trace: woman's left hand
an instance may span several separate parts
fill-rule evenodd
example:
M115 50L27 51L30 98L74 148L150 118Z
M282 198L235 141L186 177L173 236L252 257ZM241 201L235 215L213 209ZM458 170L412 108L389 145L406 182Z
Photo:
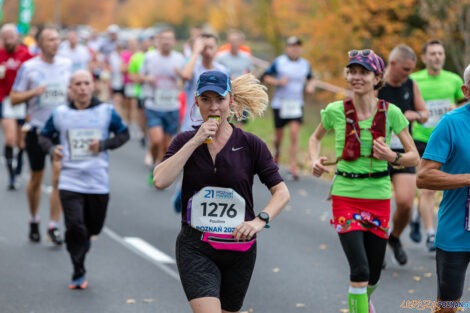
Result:
M389 162L393 162L395 160L396 154L390 148L383 140L375 139L373 142L373 157L380 160L384 160Z
M254 235L264 229L266 222L262 220L258 217L256 217L256 218L250 221L246 221L237 226L234 231L233 234L234 239L237 241L242 240L240 241L250 240L252 239Z

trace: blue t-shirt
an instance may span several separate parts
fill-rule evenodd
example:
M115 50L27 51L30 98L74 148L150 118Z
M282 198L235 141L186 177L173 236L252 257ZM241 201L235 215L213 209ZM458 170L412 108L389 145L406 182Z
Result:
M467 104L446 114L441 120L432 133L424 154L422 158L442 163L441 171L451 174L466 174L470 173L470 146L468 138L470 131L470 106ZM435 242L436 247L446 251L470 251L470 232L465 230L466 202L469 187L464 188L454 189L444 191L443 198L439 208L437 232Z

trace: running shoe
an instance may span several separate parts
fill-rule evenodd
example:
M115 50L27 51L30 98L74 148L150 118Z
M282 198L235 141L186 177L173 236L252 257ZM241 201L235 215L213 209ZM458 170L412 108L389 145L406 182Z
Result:
M149 186L154 186L153 181L154 176L153 175L153 171L154 170L150 171L148 179L148 182Z
M72 289L86 289L88 284L86 280L86 279L85 275L82 276L78 278L74 279L73 279L69 285L69 288Z
M63 242L61 237L60 232L58 228L49 228L48 231L48 240L54 244L57 245L61 245Z
M86 252L87 254L90 250L92 245L91 239L88 239L87 241Z
M172 200L173 204L174 210L176 213L181 213L182 209L182 198L181 200L182 192L180 187L175 193Z
M29 238L31 242L36 242L34 243L40 242L39 224L38 222L30 222L30 227Z
M273 157L275 163L278 165L279 163L280 155L278 151L275 151L274 155L274 159Z
M146 146L146 138L147 137L143 136L140 138L140 144L142 148L145 148Z
M402 246L400 239L390 235L388 242L389 246L392 248L393 252L393 256L397 263L402 266L406 264L407 262L407 256Z
M13 177L10 177L8 187L7 189L10 191L12 190L16 190L15 181L14 175Z
M375 309L372 302L370 298L369 299L369 313L375 313Z
M291 170L286 176L286 179L289 181L297 181L299 180L299 176L295 170Z
M426 242L426 246L429 252L434 252L436 250L435 243L435 235L428 235L427 238Z
M420 243L422 239L422 236L420 230L420 221L419 219L414 221L412 220L410 223L410 234L409 232L410 239L417 243Z

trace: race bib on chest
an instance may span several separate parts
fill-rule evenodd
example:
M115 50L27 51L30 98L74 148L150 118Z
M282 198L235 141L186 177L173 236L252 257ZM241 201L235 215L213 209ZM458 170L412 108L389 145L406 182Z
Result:
M429 117L426 123L422 125L427 128L434 127L438 124L443 115L450 111L451 107L451 103L449 99L442 99L440 100L430 100L425 102L427 110L429 111Z
M178 110L179 108L178 89L174 89L156 88L154 91L154 99L152 109L156 110L171 111Z
M90 142L94 139L100 140L103 132L99 129L72 129L68 131L68 136L70 151L70 159L73 161L86 160L98 156L95 154L93 154L89 147Z
M38 106L42 108L49 108L56 107L60 105L65 104L67 100L67 85L60 83L47 83L45 91L39 98Z
M124 93L127 98L134 98L135 96L135 84L131 83L127 83L129 84L126 84L124 89Z
M281 105L279 114L281 119L291 119L300 118L302 115L302 110L301 101L299 100L292 100L282 99L280 105Z
M244 222L245 218L245 199L231 188L211 187L205 187L192 197L188 214L190 218L190 226L202 232L208 232L218 234L232 234L237 226Z
M390 148L393 149L403 149L403 146L398 136L394 133L392 133L390 143Z
M20 119L24 119L26 115L26 104L24 103L19 104L15 105L12 105L9 97L5 97L3 100L2 104L3 108L3 117L5 118Z

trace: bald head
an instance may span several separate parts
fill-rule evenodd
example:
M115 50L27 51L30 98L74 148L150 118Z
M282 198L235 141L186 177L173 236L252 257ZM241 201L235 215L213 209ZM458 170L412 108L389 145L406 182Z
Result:
M91 104L91 100L93 95L94 87L93 80L92 76L90 72L86 70L78 70L72 75L70 83L70 90L71 98L75 105L79 109L85 109Z
M17 28L14 24L7 24L3 25L0 31L0 36L6 50L10 52L13 52L16 48L19 42L19 34Z
M388 74L386 79L388 83L393 85L402 84L407 81L408 77L413 71L416 65L417 57L413 50L409 47L405 45L397 45L391 52L389 56L388 71L387 69Z
M416 62L417 61L417 57L415 53L409 46L405 45L398 45L392 50L389 56L389 62L393 61L400 62L407 60L412 60L410 61Z
M71 84L75 81L73 80L87 79L91 81L92 83L93 79L91 73L87 70L76 70L71 77Z

